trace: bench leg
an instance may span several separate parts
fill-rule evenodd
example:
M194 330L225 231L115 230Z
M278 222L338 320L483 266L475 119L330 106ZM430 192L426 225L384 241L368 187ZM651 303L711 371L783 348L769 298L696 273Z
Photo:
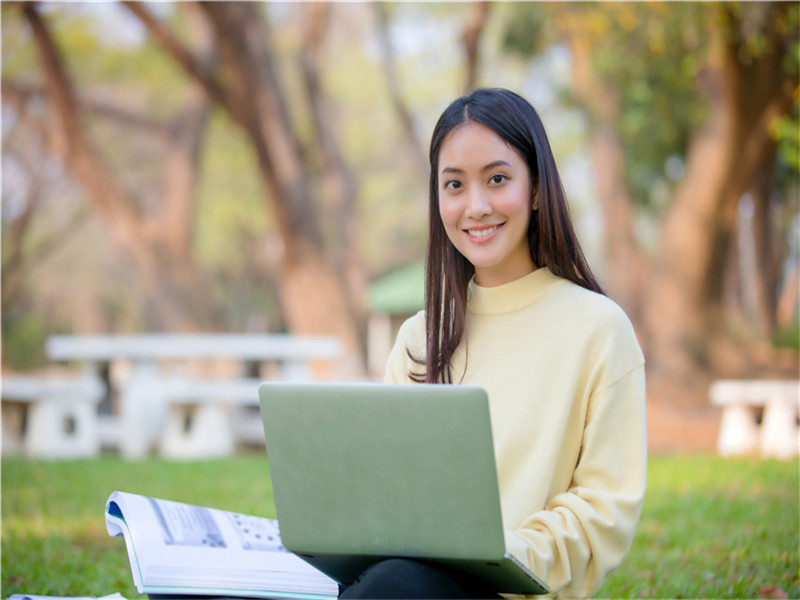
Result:
M2 456L16 456L24 453L25 425L26 413L28 409L27 403L2 401L2 413L0 419L2 422Z
M159 452L163 457L173 459L196 459L219 458L232 455L235 448L230 416L227 407L208 404L190 405L170 405L163 437L159 446Z
M28 456L39 458L86 458L98 455L100 448L97 428L96 401L76 401L66 402L60 398L51 400L46 398L31 403L29 411L28 429L25 440L25 451Z
M146 458L156 444L158 434L163 428L165 416L164 411L165 401L163 389L163 380L159 365L152 361L134 361L131 366L131 371L126 382L122 387L120 396L121 404L119 427L119 452L124 458L134 460Z
M778 397L773 399L766 405L762 422L760 448L762 456L783 459L791 459L798 455L798 427L797 423L798 411L796 399Z
M747 455L758 451L759 433L753 409L746 404L730 404L723 409L718 440L718 451L721 456L734 456Z

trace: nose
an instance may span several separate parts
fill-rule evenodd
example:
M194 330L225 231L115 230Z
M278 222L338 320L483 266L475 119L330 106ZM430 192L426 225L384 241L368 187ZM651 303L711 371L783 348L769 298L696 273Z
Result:
M473 186L469 193L468 200L465 212L466 216L474 220L479 220L491 214L492 208L485 190L477 186Z

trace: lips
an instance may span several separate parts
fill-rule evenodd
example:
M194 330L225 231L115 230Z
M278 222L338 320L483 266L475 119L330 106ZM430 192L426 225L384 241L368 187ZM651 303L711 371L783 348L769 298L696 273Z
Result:
M471 228L466 230L466 232L472 240L478 242L487 241L493 237L495 233L502 225L495 225L487 227L479 228Z

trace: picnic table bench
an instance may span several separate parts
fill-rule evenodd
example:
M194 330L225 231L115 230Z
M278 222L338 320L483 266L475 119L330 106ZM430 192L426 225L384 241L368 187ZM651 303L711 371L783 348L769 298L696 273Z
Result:
M96 418L97 406L105 393L105 386L99 378L88 376L47 378L25 375L3 376L0 387L2 395L2 450L4 455L23 454L30 457L45 458L81 458L95 456L100 450Z
M258 407L257 384L264 377L258 374L258 367L266 363L278 367L274 377L284 380L310 380L315 363L329 363L339 357L341 350L339 340L331 337L270 334L146 334L142 335L100 335L52 336L47 340L46 349L49 358L55 361L81 362L86 375L107 380L109 393L118 399L117 413L98 415L98 435L101 445L113 445L126 458L142 458L155 449L172 458L196 458L225 455L231 452L236 442L235 413L241 409ZM165 370L165 362L227 359L239 362L240 375L224 379L176 375ZM128 367L124 380L118 383L108 378L109 364L123 360ZM249 433L252 439L256 428L252 426Z
M798 409L800 405L800 381L788 380L719 380L712 384L709 393L711 402L723 409L718 440L718 451L722 456L744 455L760 452L761 456L790 459L800 454L800 442L798 424Z
M167 400L167 411L165 428L158 444L158 452L166 458L188 458L216 456L225 456L233 453L238 443L264 444L264 435L258 405L258 387L262 380L258 378L247 378L216 380L192 378L179 376L169 378L165 383L165 396Z

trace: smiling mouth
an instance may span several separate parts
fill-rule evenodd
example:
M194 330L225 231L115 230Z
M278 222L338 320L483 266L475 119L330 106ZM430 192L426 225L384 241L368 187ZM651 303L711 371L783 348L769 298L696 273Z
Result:
M482 229L468 229L466 230L469 236L475 239L480 239L485 238L489 236L495 232L500 226L496 225L488 228Z

